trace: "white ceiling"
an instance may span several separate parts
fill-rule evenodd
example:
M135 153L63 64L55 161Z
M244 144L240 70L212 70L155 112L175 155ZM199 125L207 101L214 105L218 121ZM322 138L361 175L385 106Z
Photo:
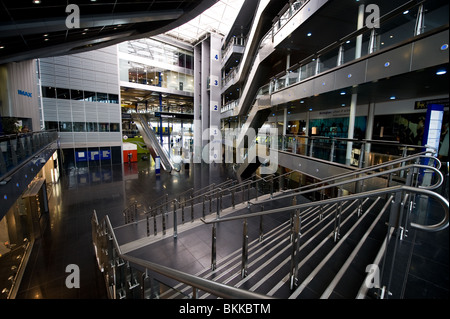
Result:
M173 37L179 40L193 44L197 42L206 34L210 32L218 33L226 36L230 30L245 0L219 0L216 4L211 7L195 18L181 26L165 33L165 34Z

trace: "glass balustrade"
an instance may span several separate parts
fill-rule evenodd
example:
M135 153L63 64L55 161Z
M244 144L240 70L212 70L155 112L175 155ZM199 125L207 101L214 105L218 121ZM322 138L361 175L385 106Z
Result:
M0 176L3 176L33 156L39 151L53 142L57 141L58 137L58 131L43 131L41 132L32 132L23 134L5 135L0 137L0 149L1 153L0 158Z

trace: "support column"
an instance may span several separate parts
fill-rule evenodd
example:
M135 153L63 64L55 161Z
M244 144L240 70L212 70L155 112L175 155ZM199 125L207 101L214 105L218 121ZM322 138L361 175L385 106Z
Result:
M220 77L221 73L221 53L222 37L217 34L211 33L210 36L210 89L209 114L209 126L211 130L211 134L212 138L210 142L211 149L210 150L210 161L218 163L222 161L222 141L220 113L221 103Z
M372 102L370 103L369 103L367 119L366 132L365 139L367 140L372 140L374 121L375 108L375 104L376 103ZM365 149L366 154L370 153L371 149L371 145L372 144L368 143L366 145L366 151Z
M209 38L201 43L201 122L202 128L201 132L202 136L202 158L205 159L209 158L209 147L208 147L210 135L205 133L208 132L210 122L209 118L210 116L209 106L210 100L210 96L208 88L208 83L210 71L210 47Z
M194 111L193 132L194 136L193 145L193 163L201 163L202 141L202 133L201 110L201 45L194 46Z
M348 132L348 139L353 139L354 137L355 117L356 117L357 93L353 93L351 98L351 102L349 119ZM346 165L350 165L351 156L353 144L353 142L347 142L346 159Z
M355 119L357 100L357 93L353 93L351 99L350 113L349 117L348 136L349 139L353 139L354 135L354 129ZM357 28L358 30L364 27L364 20L365 6L361 4L358 9L358 13ZM361 58L362 44L362 35L359 35L356 40L355 59ZM347 142L346 159L346 165L350 165L350 162L353 144L352 142Z

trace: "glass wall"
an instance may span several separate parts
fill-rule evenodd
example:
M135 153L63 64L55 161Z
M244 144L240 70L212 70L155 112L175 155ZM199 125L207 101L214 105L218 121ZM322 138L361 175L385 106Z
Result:
M131 61L120 59L119 65L120 69L120 80L123 81L165 88L194 93L194 79L193 75L175 71Z
M123 57L119 60L120 75L120 80L128 82L141 84L194 93L193 66L193 52L182 49L166 43L161 42L148 38L119 43L119 51L135 57L145 58L147 61L138 58L139 62Z

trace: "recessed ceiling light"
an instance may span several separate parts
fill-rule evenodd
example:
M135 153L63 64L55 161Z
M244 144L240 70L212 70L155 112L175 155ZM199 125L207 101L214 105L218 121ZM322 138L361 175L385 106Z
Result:
M443 75L447 73L448 72L444 69L441 69L437 71L436 74L437 75Z
M312 33L310 32L306 34L308 35L306 36L311 37L312 35Z
M4 49L5 47L4 46L0 46L0 49Z
M33 3L35 4L39 4L42 2L39 0L33 0Z
M408 14L409 12L409 10L407 10L402 13L404 14Z
M391 100L395 100L397 98L395 96L391 96L390 99Z

